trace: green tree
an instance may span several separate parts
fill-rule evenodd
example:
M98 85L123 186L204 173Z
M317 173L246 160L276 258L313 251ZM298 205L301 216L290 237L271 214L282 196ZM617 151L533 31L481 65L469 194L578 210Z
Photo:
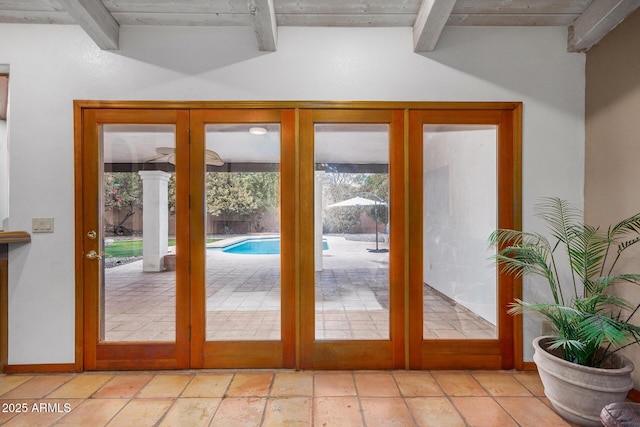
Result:
M359 174L328 171L323 176L324 180L323 185L323 207L354 197L359 190ZM354 207L331 208L323 210L323 231L330 233L348 233L354 226L358 224L362 211L362 207L352 206Z
M361 180L361 193L371 193L375 195L386 205L378 206L377 209L378 221L381 223L388 223L388 217L389 189L389 177L388 173L374 173L370 174L362 174L360 178ZM370 206L367 210L368 215L373 218L375 208ZM364 194L364 196L375 200L375 197Z
M260 173L250 173L244 174L246 180L250 191L253 196L256 203L256 207L254 212L255 230L259 232L263 231L262 221L266 212L271 209L279 207L279 174L276 172L262 172Z
M206 189L207 209L210 214L228 218L235 215L245 218L251 217L254 222L253 226L256 231L263 231L262 221L266 212L278 206L279 202L279 176L277 172L250 172L246 173L232 172L213 172L206 175Z
M170 214L175 214L176 204L176 184L175 173L172 173L169 179L168 184L168 206Z
M237 215L245 217L253 213L258 206L257 202L254 198L250 188L248 179L242 173L226 172L214 172L206 174L206 193L207 209L210 214L224 216Z
M110 172L104 174L104 181L103 185L104 191L104 207L125 213L123 217L117 223L112 225L112 231L116 234L129 234L131 231L124 227L126 220L135 214L136 210L142 208L142 181L139 175L133 172Z

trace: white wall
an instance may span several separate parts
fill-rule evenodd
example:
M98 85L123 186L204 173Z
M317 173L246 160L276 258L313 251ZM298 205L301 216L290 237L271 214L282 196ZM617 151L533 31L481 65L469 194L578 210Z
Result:
M55 233L32 235L32 244L15 247L10 253L9 302L9 364L64 363L74 362L74 275L73 112L73 99L180 100L381 100L524 101L524 227L537 227L530 214L532 206L540 196L553 194L583 204L584 112L584 54L566 53L566 30L559 28L446 28L435 52L421 55L412 52L412 34L410 28L280 28L278 52L259 53L251 28L121 28L119 52L102 52L78 26L0 24L0 63L11 65L10 230L30 230L32 217L55 217ZM537 331L527 329L525 336L526 347Z
M8 222L9 208L9 201L8 172L9 168L8 157L9 154L8 149L8 136L7 121L3 120L0 120L0 230L4 229L3 225L6 219Z
M425 283L469 309L489 322L496 326L496 264L488 259L495 251L488 245L488 237L497 226L497 210L496 129L434 132L428 130L424 132L423 168L424 172L423 226L424 234L423 270Z

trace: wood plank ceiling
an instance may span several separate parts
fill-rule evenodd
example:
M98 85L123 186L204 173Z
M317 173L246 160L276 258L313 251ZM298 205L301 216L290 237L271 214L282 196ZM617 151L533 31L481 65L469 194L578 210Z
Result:
M198 26L251 26L255 29L259 50L274 51L277 47L277 26L400 27L412 27L414 34L414 51L425 52L435 49L442 30L448 26L563 26L569 28L568 51L585 52L639 6L640 0L27 0L0 0L0 23L25 23L76 24L81 26L102 49L117 50L119 27L123 25Z

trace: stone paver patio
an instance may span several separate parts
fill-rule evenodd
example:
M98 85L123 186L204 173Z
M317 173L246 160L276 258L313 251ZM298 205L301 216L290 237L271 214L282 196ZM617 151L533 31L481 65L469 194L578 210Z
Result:
M327 236L329 249L323 252L323 269L316 273L316 339L389 339L388 253L370 253L371 242L350 241L340 236ZM279 255L260 255L232 254L210 249L207 253L206 284L206 340L280 340L280 288ZM173 341L175 337L175 272L142 273L142 260L131 263L105 270L105 341ZM424 312L424 338L492 338L496 336L495 327L472 312L425 285ZM380 247L387 247L387 243L380 243Z

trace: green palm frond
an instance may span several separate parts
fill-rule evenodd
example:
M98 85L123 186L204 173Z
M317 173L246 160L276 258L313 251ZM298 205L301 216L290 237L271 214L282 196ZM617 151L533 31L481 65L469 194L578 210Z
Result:
M596 347L599 347L605 343L610 343L614 346L624 345L629 339L629 335L625 324L605 315L594 314L583 319L579 326L581 331L582 339L586 342L593 342Z
M618 252L621 252L625 250L635 244L639 242L640 242L640 237L636 237L632 239L624 242L619 243L618 248Z
M572 248L575 244L576 237L580 235L582 230L581 222L582 218L582 213L578 208L566 201L555 197L543 198L534 208L536 216L537 216L545 221L550 232L557 240L559 245L562 242L569 257L569 264L572 266L571 275L574 292L577 298L578 292L578 288L574 268L573 252Z
M616 275L608 276L601 276L589 281L589 293L601 293L611 286L616 284L625 283L640 285L640 274L626 273Z
M621 221L604 232L598 228L583 224L582 212L573 205L558 198L544 198L535 208L535 215L544 220L553 239L548 239L542 234L510 230L497 230L490 236L490 241L498 250L492 258L498 263L501 272L512 274L518 277L533 274L545 278L553 297L553 303L532 303L517 299L509 305L508 313L515 315L529 312L544 316L551 324L556 334L553 339L551 348L562 349L566 360L589 366L598 366L609 357L629 345L640 343L640 327L629 322L640 309L640 305L633 305L624 299L606 292L612 285L621 284L640 285L640 274L628 273L612 273L623 252L640 242L640 213ZM564 299L557 269L556 256L560 259L568 258L574 292L573 298ZM579 293L579 283L585 291Z
M610 243L606 236L596 228L584 225L580 233L576 234L568 248L572 270L577 274L584 285L592 278L596 277L600 274L602 265Z
M545 278L550 284L555 303L564 302L562 291L557 282L556 275L553 265L554 263L552 249L547 239L538 233L530 233L514 230L499 229L493 232L489 239L490 244L500 249L492 258L497 262L501 272L519 277L529 274L534 274Z
M581 352L585 350L586 346L582 341L576 340L572 340L558 337L551 340L551 345L550 343L549 349L553 350L558 348L562 348L566 352Z
M615 225L609 228L608 236L611 240L615 240L626 234L630 233L635 234L640 234L640 213L639 213L632 216L622 220Z
M575 226L581 222L582 218L582 212L573 205L556 197L549 197L547 198L542 198L540 203L536 204L534 208L535 214L546 222L552 235L561 242L568 243L575 237Z
M505 246L545 246L551 248L548 239L543 235L538 233L507 229L496 229L489 237L490 244L499 248Z
M630 305L627 301L614 295L599 293L595 293L574 301L575 308L584 313L597 313L606 309L610 312L613 307L628 310L632 310L634 307Z
M553 325L557 328L562 328L564 325L569 326L574 323L579 323L582 316L582 312L576 308L562 304L542 303L529 303L516 298L509 306L508 313L512 315L520 314L527 312L538 314L543 316L550 320Z
M549 269L547 262L549 252L543 247L539 247L535 246L527 247L510 246L505 248L493 257L498 263L501 269L507 273L519 276L532 273L547 277L547 273Z
M610 263L608 275L612 273L623 252L630 247L637 243L640 239L640 213L622 220L621 221L608 229L607 236L609 241L613 244L617 244L617 251L615 259ZM605 269L605 265L603 262L601 273L603 276ZM606 257L610 251L608 250L605 256Z

